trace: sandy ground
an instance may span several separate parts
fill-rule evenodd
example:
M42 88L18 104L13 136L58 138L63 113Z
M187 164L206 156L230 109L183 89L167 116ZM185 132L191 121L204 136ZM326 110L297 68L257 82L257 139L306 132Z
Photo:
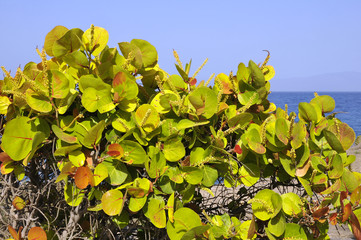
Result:
M347 225L338 226L336 227L332 225L330 225L329 231L328 233L331 240L351 240L355 239L352 233L348 227ZM351 164L351 170L357 172L361 172L361 144L360 144L353 146L346 152L351 155L351 154L356 156L356 160ZM221 194L229 195L230 194L235 194L239 190L234 190L224 191L224 187L219 188L213 185L212 190L215 194L215 196L212 200L212 202L222 202L222 199L227 198ZM209 193L208 193L202 190L201 192L203 196L207 196L209 199L210 197Z

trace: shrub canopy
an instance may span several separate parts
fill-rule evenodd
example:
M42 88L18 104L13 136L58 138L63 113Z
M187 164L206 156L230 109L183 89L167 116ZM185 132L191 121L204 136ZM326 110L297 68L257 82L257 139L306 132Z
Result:
M183 65L175 51L177 74L170 75L160 68L156 49L149 42L139 39L118 43L120 49L107 47L108 33L104 28L93 26L85 31L57 26L45 36L44 50L38 51L41 63L30 62L12 76L3 68L5 76L1 84L0 108L2 133L0 158L1 164L0 235L3 239L11 234L14 240L26 236L30 239L112 239L117 238L162 239L251 239L255 238L284 239L326 239L329 225L347 223L357 238L361 239L360 224L361 174L350 170L350 165L356 157L345 153L355 141L355 132L332 114L336 102L329 96L316 94L312 101L299 103L299 114L277 107L268 100L270 81L275 74L273 67L268 65L269 55L261 65L249 60L248 66L240 62L236 73L212 75L206 82L197 80L196 76L201 67L192 74L190 62ZM214 86L209 85L214 77Z

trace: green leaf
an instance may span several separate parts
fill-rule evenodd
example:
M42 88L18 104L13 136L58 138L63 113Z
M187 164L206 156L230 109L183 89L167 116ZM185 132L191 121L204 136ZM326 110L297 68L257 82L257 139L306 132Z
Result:
M331 164L330 169L328 172L328 177L331 179L337 179L341 177L343 173L344 168L343 161L340 155L338 154L336 154L332 159L330 162Z
M75 145L70 145L64 146L57 148L55 152L54 151L54 156L65 156L71 152L81 148L83 146L79 144L73 144Z
M67 204L73 207L77 206L81 203L84 198L84 192L80 189L76 187L71 183L67 183L64 188L64 194L65 200Z
M127 178L129 174L127 168L124 163L120 162L119 160L113 159L105 159L102 164L104 164L107 169L108 173L109 179L110 184L114 186L121 185ZM97 177L93 180L97 181Z
M195 192L195 185L188 184L184 190L180 191L181 197L182 195L182 201L184 204L188 203L193 200Z
M215 86L219 88L222 88L222 94L232 94L234 92L233 87L233 85L231 81L227 75L223 73L219 73L215 78L215 82L218 83L218 87L216 84Z
M254 151L254 152L259 154L263 154L266 152L266 148L262 145L262 142L259 130L256 128L249 128L246 133L246 140L247 138L249 148Z
M289 131L288 126L286 119L282 118L277 118L275 127L276 133L276 135L281 142L285 145L289 144L288 143L288 135Z
M168 113L172 108L172 106L171 101L175 102L179 101L179 99L178 95L177 95L170 90L164 90L164 92L163 93L159 93L152 99L151 104L158 112L158 113L163 114Z
M269 65L265 66L262 69L263 75L264 73L265 81L268 81L272 79L275 75L275 71L273 67Z
M85 108L90 112L94 112L97 110L101 113L109 112L115 108L115 106L112 101L110 88L108 89L103 90L99 91L96 89L89 87L84 90L82 98L82 103Z
M304 230L300 225L293 223L286 223L285 232L283 238L284 239L293 239L302 240L306 240L308 239L306 234Z
M177 138L173 138L165 142L164 145L163 152L166 159L171 162L176 162L183 158L185 155L185 150L184 146L181 141L181 140Z
M120 49L125 59L127 59L131 60L131 64L137 69L141 69L143 66L142 56L141 49L134 44L132 44L128 42L120 42L122 43L118 43Z
M129 216L128 212L124 211L122 211L120 215L112 217L111 219L120 229L121 227L121 229L126 227L127 225L128 227L129 221Z
M263 189L256 194L254 198L249 201L249 203L252 203L252 209L255 216L263 221L265 221L276 215L282 206L282 203L281 198L278 194L271 190L267 189ZM279 198L280 202L277 203L276 201L271 198Z
M53 43L52 52L53 53L55 57L60 57L65 55L68 53L78 50L81 46L81 40L83 33L84 32L80 29L76 28L69 30L60 38Z
M144 68L155 66L158 60L158 55L155 47L148 42L144 40L138 39L134 39L129 43L138 47L140 51L142 62Z
M118 215L122 212L123 206L123 194L121 191L114 189L112 189L103 194L101 200L103 208L103 210L107 215L112 216Z
M203 178L203 172L201 168L195 167L187 166L182 168L182 172L184 173L184 179L189 183L195 185L200 184Z
M217 169L213 168L212 167L208 165L204 165L203 170L203 175L202 184L207 187L209 187L213 186L215 182L218 178L218 173Z
M341 143L337 137L334 133L325 129L323 132L327 141L332 148L338 152L344 152L344 149Z
M143 196L145 197L139 198L131 197L129 201L129 202L128 206L130 211L134 213L135 213L142 209L145 204L147 200L147 196Z
M138 125L143 128L145 132L151 132L157 128L159 124L160 120L159 114L158 113L156 109L151 105L147 104L142 104L137 110L135 114L135 119Z
M24 159L28 155L32 149L33 141L36 131L34 130L35 126L34 126L33 122L31 122L29 118L25 117L20 117L13 119L6 124L4 133L2 137L2 142L1 146L6 153L14 160L16 161Z
M14 175L15 175L17 180L20 181L24 179L25 175L25 171L24 167L20 165L16 165L14 168Z
M119 111L116 113L116 117L112 122L112 124L113 128L120 132L127 132L134 127L135 127L135 123L131 116L131 114L127 112Z
M328 142L336 151L341 152L348 150L352 145L356 139L356 135L352 128L347 125L349 124L343 123L338 121L340 120L334 119L334 123L327 128L327 130L324 130L325 136ZM342 147L338 146L341 145Z
M197 239L201 236L208 230L212 227L210 225L206 225L204 226L198 226L191 229L182 236L181 240L190 240Z
M242 128L246 126L246 125L250 123L253 118L253 115L250 113L240 113L229 119L228 122L229 127L235 127L239 125Z
M76 92L74 93L70 93L63 99L55 99L55 102L58 109L59 114L65 114L68 109L74 101L75 100L79 93L80 92Z
M335 100L331 97L327 95L319 95L312 99L310 103L312 104L312 103L317 105L321 108L322 114L324 113L328 113L333 111L335 107Z
M299 118L307 122L318 122L318 119L322 116L319 116L317 111L314 106L309 103L305 102L301 102L298 107L299 113Z
M128 73L124 71L125 72L121 71L116 74L112 82L112 86L113 86L115 92L114 95L114 101L119 102L123 100L124 99L131 100L136 98L138 94L138 86L134 77Z
M68 30L66 27L60 25L55 27L46 35L44 44L44 48L46 52L49 56L54 56L53 51L53 47L54 43L62 37Z
M311 159L311 164L312 168L320 172L324 172L326 170L327 166L326 162L321 158L317 156L312 156Z
M271 218L271 219L268 223L268 229L274 236L279 237L284 233L286 226L286 219L283 213L284 212L279 212L275 217Z
M48 77L50 85L50 96L53 98L62 99L66 97L69 93L70 90L69 85L69 79L61 72L57 70L52 70L48 71Z
M306 127L303 121L296 122L293 126L291 134L291 144L292 148L296 149L300 147L301 146L303 141L306 137L307 133Z
M107 31L103 28L95 26L94 29L90 28L83 33L82 37L82 41L85 46L86 50L92 53L92 55L97 56L98 56L107 45L108 39L109 39L109 35ZM93 35L92 37L92 33L93 31Z
M63 58L63 60L70 66L77 69L88 68L89 64L89 62L85 54L81 52L77 51L66 54Z
M204 86L196 88L193 92L192 92L188 95L188 99L195 109L197 115L201 115L207 119L211 118L217 111L218 106L216 93L209 88Z
M184 234L193 228L201 226L202 224L200 217L194 211L189 208L184 207L177 210L174 214L174 224L170 221L168 221L167 226L167 233L171 240L176 240L181 239Z
M129 186L126 187L128 191L129 195L130 195L136 198L141 198L145 196L148 196L149 192L152 191L152 183L146 178L136 178L133 182L133 184Z
M77 167L80 167L84 165L86 158L84 154L81 150L77 150L69 152L69 157L70 163L71 161L73 165Z
M181 92L187 89L187 85L182 77L178 75L171 75L164 83L164 89L169 90L173 92L173 88L175 88L176 91ZM188 81L188 78L187 79Z
M248 164L246 165L242 165L242 166L239 170L239 174L241 178L241 180L244 185L249 187L254 185L259 180L260 176L260 169L257 165L253 164Z
M85 92L83 91L88 88L93 88L99 91L106 90L110 90L111 88L111 86L103 81L102 79L96 76L92 75L84 75L80 77L79 82L79 88L81 92Z
M99 163L96 167L94 171L94 186L96 186L100 184L103 180L109 176L108 169L105 163Z
M251 70L250 69L246 67L244 63L240 63L238 66L237 77L238 81L242 81L246 83L248 83L248 80L251 73Z
M146 153L142 146L136 142L128 140L125 140L120 143L124 151L124 160L128 162L129 164L138 165L142 165L146 162L148 158Z
M78 141L76 137L63 132L62 129L61 129L56 125L52 125L52 129L54 133L57 137L63 141L71 144L73 143L77 143Z
M169 167L166 172L165 174L169 176L169 179L176 183L180 184L183 183L183 175L181 171L180 171L178 167Z
M197 165L199 164L203 161L204 157L204 152L205 152L203 148L199 147L194 147L196 148L193 148L190 154L190 161L191 165Z
M308 146L309 145L303 144L301 147L296 150L296 161L297 163L296 168L300 168L303 167L308 160L310 155L310 150Z
M177 129L180 130L181 130L194 127L197 126L205 125L209 123L209 121L205 121L195 122L188 119L183 119L179 121L177 125Z
M284 212L285 213L290 216L296 216L302 212L302 202L299 196L296 194L292 192L288 192L290 193L283 194L281 195L282 201L282 208Z
M259 88L265 86L265 78L263 73L261 69L251 60L250 60L248 65L248 69L250 69L251 73L250 72L250 76L252 83L252 84L255 88Z
M48 97L39 94L30 89L28 89L25 94L26 96L26 101L27 103L33 110L44 113L48 113L52 111L53 108Z
M347 191L352 193L361 183L356 177L354 173L350 171L346 168L344 168L342 178L342 182L341 186L340 191Z
M165 203L163 199L153 198L151 198L148 203L148 205L144 213L146 217L148 217L151 222L158 228L165 228L166 226L166 218L165 207Z
M7 113L8 106L12 103L11 102L7 96L0 96L0 114L6 115Z
M284 154L281 154L279 155L280 161L284 169L291 177L295 177L296 170L295 168L295 164L290 157Z
M169 197L167 203L166 208L167 206L168 212L168 217L169 221L174 222L174 201L175 203L174 198L174 191Z
M151 178L155 178L160 175L160 174L162 170L166 165L166 160L163 153L157 148L156 148L153 146L149 146L148 149L148 155L149 157L147 163L145 164L146 170L148 174Z
M102 135L103 132L105 128L105 123L103 119L102 121L101 121L89 129L87 133L86 133L82 142L83 145L88 148L92 148L98 144L101 139Z

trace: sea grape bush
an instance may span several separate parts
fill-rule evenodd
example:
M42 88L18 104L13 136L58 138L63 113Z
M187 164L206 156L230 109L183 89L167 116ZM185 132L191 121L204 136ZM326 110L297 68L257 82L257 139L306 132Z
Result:
M4 69L4 78L1 82L0 108L2 129L0 161L1 169L2 202L0 235L21 239L26 235L30 239L65 239L70 238L111 239L120 237L146 239L251 239L258 238L281 239L327 239L329 224L348 224L357 239L361 239L360 224L361 174L350 170L349 166L356 158L346 153L355 140L355 133L347 124L342 122L332 113L336 102L329 96L316 94L312 101L299 103L299 114L278 108L267 99L270 89L270 81L276 71L268 64L269 56L261 65L249 60L248 66L240 62L236 75L220 73L215 77L213 86L208 86L211 80L197 82L196 74L191 75L191 62L183 66L175 51L177 74L170 75L159 67L157 50L148 41L137 39L119 43L120 52L107 46L108 33L105 29L93 26L85 31L57 26L46 35L43 51L37 50L41 58L40 63L30 62L12 76ZM237 190L240 196L253 187L259 188L245 203L230 202L221 214L214 214L208 209L201 209L200 203L213 194L215 186ZM289 186L291 182L302 189L303 194L295 194L290 187L281 192L279 186ZM241 214L236 208L250 208L251 214Z

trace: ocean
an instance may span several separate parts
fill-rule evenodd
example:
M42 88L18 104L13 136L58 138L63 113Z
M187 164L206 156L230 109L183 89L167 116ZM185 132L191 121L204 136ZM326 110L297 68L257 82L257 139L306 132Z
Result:
M334 99L336 104L333 112L343 112L336 115L337 118L346 123L353 128L357 136L361 136L361 92L318 92L318 95L329 95ZM285 108L285 104L287 104L289 113L292 111L298 113L298 103L303 102L309 102L314 96L314 92L271 92L268 97L271 102L275 103L277 107Z

